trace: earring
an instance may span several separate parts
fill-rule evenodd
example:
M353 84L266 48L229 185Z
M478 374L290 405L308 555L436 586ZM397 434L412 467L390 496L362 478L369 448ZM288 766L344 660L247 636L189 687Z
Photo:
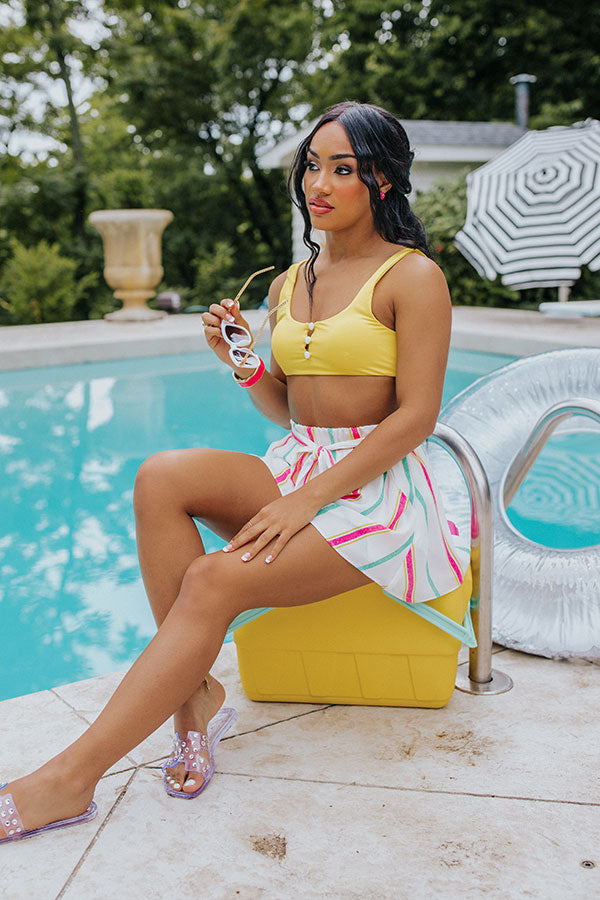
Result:
M385 193L384 191L380 191L380 199L383 200L385 199Z

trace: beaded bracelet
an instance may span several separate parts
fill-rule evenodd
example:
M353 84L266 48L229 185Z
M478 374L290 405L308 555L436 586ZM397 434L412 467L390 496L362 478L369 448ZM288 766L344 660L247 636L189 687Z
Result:
M258 382L264 373L265 369L264 361L261 359L258 367L254 373L247 379L241 379L234 370L232 372L233 378L241 387L249 388Z

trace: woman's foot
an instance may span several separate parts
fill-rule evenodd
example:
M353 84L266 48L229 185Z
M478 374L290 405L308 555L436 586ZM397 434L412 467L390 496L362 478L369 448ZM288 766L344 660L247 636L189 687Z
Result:
M11 794L26 831L30 831L52 823L82 815L89 807L93 798L94 788L78 786L75 779L68 774L64 767L58 763L56 758L29 775L11 782L0 789L0 797L6 794ZM0 838L7 836L4 824L0 828Z
M193 696L178 711L174 717L174 730L178 732L181 739L185 739L189 731L200 732L204 735L208 735L208 726L210 721L222 707L225 700L225 690L222 684L209 674L203 683ZM166 776L173 790L185 793L194 793L202 786L204 779L201 772L186 772L182 762L171 769L167 770ZM208 763L208 747L206 763Z

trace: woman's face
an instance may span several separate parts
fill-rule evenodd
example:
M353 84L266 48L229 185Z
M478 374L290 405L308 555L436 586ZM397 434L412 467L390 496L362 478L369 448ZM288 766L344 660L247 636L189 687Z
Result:
M323 230L340 230L350 227L367 216L372 219L368 187L358 178L358 163L344 128L335 121L322 126L313 136L307 155L307 160L303 184L305 196L313 227Z

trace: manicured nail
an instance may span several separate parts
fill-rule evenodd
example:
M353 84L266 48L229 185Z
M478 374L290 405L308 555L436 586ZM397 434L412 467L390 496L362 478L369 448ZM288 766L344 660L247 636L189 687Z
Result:
M188 779L186 782L186 786L192 786L196 783L194 779Z
M234 318L231 314L227 313L225 317L226 321L232 323L236 320Z
M180 790L180 786L181 787L179 783L175 783L174 782L173 787L176 790Z
M266 557L265 561L266 563L270 563L272 561L273 557L274 556L270 555Z
M250 558L250 553L248 552L241 557L242 561L248 561Z
M232 545L233 544L229 543L224 547L222 548L224 552L228 552L232 549Z
M223 300L223 305L228 308L231 308L233 305L233 300L229 299L224 301Z

